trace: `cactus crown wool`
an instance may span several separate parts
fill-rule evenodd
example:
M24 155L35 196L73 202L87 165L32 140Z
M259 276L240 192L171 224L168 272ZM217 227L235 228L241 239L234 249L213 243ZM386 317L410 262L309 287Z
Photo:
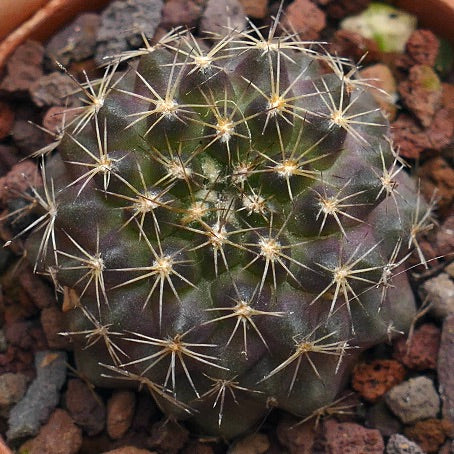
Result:
M390 141L388 123L370 95L368 82L357 77L354 65L325 53L319 44L299 41L297 35L282 30L277 37L278 19L267 34L257 28L213 38L214 44L209 50L189 32L178 29L166 34L158 43L114 58L101 79L80 84L81 108L71 109L72 119L65 122L54 143L40 150L42 186L30 185L25 210L33 212L33 220L16 237L28 236L26 248L36 271L48 275L61 295L68 326L66 334L73 342L78 369L95 384L103 386L128 386L148 389L162 410L176 419L184 419L200 432L229 438L256 426L274 406L304 418L333 401L344 385L359 352L409 327L414 311L413 297L402 266L412 248L419 252L418 235L430 227L430 211L406 175Z

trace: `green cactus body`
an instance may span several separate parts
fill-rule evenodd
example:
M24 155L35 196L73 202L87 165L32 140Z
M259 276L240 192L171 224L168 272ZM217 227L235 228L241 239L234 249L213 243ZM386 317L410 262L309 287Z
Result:
M167 34L159 43L119 58L133 57L128 70L118 73L116 64L109 66L103 79L83 86L85 105L60 136L57 153L42 163L43 186L27 197L34 203L35 221L28 229L27 249L37 271L48 274L65 297L66 334L73 341L78 369L95 384L102 386L147 387L165 414L183 420L200 432L229 438L256 427L274 406L304 418L337 398L359 353L408 327L414 312L414 300L401 266L410 247L418 248L417 235L429 225L429 211L406 175L388 140L389 125L367 91L367 83L342 72L341 62L288 35L263 37L255 31L229 34L205 54L189 32Z

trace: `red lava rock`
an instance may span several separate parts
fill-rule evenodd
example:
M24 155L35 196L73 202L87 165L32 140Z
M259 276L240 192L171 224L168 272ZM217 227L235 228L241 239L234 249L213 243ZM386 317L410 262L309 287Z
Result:
M9 372L14 373L22 372L30 378L34 377L34 372L33 359L34 357L32 352L28 350L25 350L9 345L6 352L0 354L0 374Z
M12 373L6 373L1 375L0 376L0 410L4 410L8 408L15 403L16 403L22 398L25 393L28 382L28 377L23 374L19 373L14 374Z
M268 9L267 4L267 0L240 0L241 5L242 4L244 11L246 15L254 18L263 19L267 15Z
M442 93L442 85L436 73L430 66L424 65L414 65L410 70L408 78L400 83L398 87L402 100L407 107L418 119L424 127L428 127L431 123L435 113L440 106Z
M180 25L186 25L190 27L195 26L202 14L206 1L207 0L169 0L163 5L161 25L167 28L171 28Z
M51 415L49 420L41 429L37 437L27 443L28 452L24 450L20 452L27 452L27 454L77 454L82 443L82 437L81 430L75 424L67 412L61 409L56 409Z
M135 394L130 391L115 391L107 403L107 432L112 439L120 439L127 431L131 424L135 408Z
M366 64L374 62L379 59L379 48L375 41L364 37L360 34L349 30L337 30L334 34L329 47L331 53L344 57L348 57L352 59L356 62L365 57L362 61Z
M54 294L48 284L45 282L34 273L30 267L22 268L19 278L20 283L22 287L33 302L37 308L43 309L52 305L55 303L55 298Z
M0 101L0 139L6 138L10 133L13 125L14 119L14 112L8 104L4 102Z
M282 26L299 34L300 39L305 40L317 40L321 31L326 25L325 13L309 0L295 0L286 8L286 12L282 20Z
M452 209L452 204L454 201L454 169L440 156L436 156L426 161L425 161L418 171L418 175L421 183L421 190L427 200L430 200L435 190L437 191L437 214L443 216L444 216L450 213Z
M413 159L417 159L422 151L428 147L428 140L426 135L423 130L409 114L401 114L391 125L391 131L394 142L399 151L399 154L405 158Z
M398 339L394 345L393 357L410 369L420 370L431 369L435 369L437 364L438 349L439 349L441 333L438 327L430 323L425 323L415 330L409 342L404 338Z
M6 74L0 85L0 89L8 92L27 91L32 83L39 78L43 74L42 65L44 53L43 47L40 43L33 41L28 41L16 49L9 59L6 66L7 69Z
M453 233L454 229L454 215L451 215L445 219L445 220L438 229L436 235L436 250L439 255L444 255L453 251L454 249L454 237Z
M421 447L424 452L429 453L437 453L438 450L445 441L447 437L452 437L454 434L454 424L446 420L442 420L433 418L417 422L414 426L406 427L404 431L405 436L414 441Z
M65 331L65 320L63 312L55 306L52 306L42 309L40 318L41 324L48 343L49 347L53 349L68 349L70 344L70 338L58 334Z
M441 108L435 115L432 122L426 132L429 140L429 148L438 151L449 145L454 133L454 117L453 112L445 108Z
M51 106L64 106L73 107L79 105L76 97L69 95L74 92L75 86L73 81L67 75L60 72L53 72L42 76L31 85L29 90L33 101L38 107Z
M289 454L311 454L313 450L315 435L314 420L309 420L302 424L296 425L298 421L294 418L287 416L280 418L276 431L276 434L280 443L288 449Z
M372 402L376 401L380 397L393 387L403 381L405 377L405 369L398 361L392 360L375 360L369 363L361 363L356 366L353 373L352 382L352 387L365 399Z
M377 64L367 67L359 72L360 77L365 80L372 87L378 88L376 89L370 88L370 92L382 110L386 113L389 120L392 121L395 119L397 109L394 100L397 96L397 85L389 66L378 62Z
M254 433L243 438L238 441L230 448L229 453L232 454L263 454L267 452L270 446L268 436L262 433Z
M177 454L179 451L185 444L189 436L189 432L177 423L170 420L162 420L152 425L151 436L148 441L149 448L155 448L160 452L168 454Z
M426 65L433 67L435 63L439 48L439 42L436 36L430 30L420 29L416 29L411 35L406 44L405 52L408 57L411 64Z
M5 336L8 343L23 349L31 349L34 343L34 340L29 331L31 327L31 322L21 321L17 321L10 324L5 325L4 328Z
M15 144L23 155L26 156L41 148L45 139L45 133L33 124L31 124L28 120L24 120L20 119L15 121L12 131L12 135Z
M69 123L70 119L68 117L69 111L66 115L64 111L68 111L66 107L58 106L53 106L48 109L43 118L42 126L52 133L54 134L58 133L62 125L63 117L65 115L65 124Z
M441 398L443 403L442 410L443 417L454 423L454 357L453 353L454 349L454 315L451 315L445 319L443 326L437 368Z
M106 410L101 398L80 379L70 379L67 384L67 390L65 396L65 405L74 422L78 425L90 436L96 435L102 431L105 424Z
M36 164L30 160L26 160L15 165L8 174L0 178L0 200L3 205L7 205L8 201L13 198L17 197L17 193L21 193L25 191L29 188L29 182L36 183L36 186L40 186L41 182L38 176Z
M351 423L338 423L333 420L326 420L324 423L324 446L326 454L341 454L383 454L384 450L384 444L383 439L379 431L374 429L367 429L357 424Z
M429 149L439 151L449 144L454 131L454 123L448 110L443 108L436 112L431 124L428 129L425 130L415 122L417 121L407 114L401 114L392 124L391 130L395 145L399 148L399 152L404 158L417 159L422 151Z

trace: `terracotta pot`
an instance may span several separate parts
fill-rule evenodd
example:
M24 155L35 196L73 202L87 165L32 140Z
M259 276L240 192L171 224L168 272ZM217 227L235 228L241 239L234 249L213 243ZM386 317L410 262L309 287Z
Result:
M14 50L18 46L27 39L45 40L54 33L64 24L69 21L82 11L91 11L98 10L105 6L111 0L0 0L2 4L2 8L0 12L0 39L7 36L0 44L0 70L2 69L8 57Z
M437 34L448 40L454 45L454 0L396 0L396 6L406 10L418 16L419 25L431 29Z

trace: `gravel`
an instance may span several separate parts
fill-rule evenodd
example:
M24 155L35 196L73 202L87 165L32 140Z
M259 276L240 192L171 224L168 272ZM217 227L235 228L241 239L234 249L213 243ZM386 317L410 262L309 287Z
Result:
M424 376L421 376L411 379L400 384L391 389L385 396L386 403L395 415L398 416L403 423L408 424L424 419L436 417L440 407L440 399L436 391L432 380Z
M9 440L13 440L37 434L41 425L48 419L52 411L58 403L60 396L59 392L66 379L66 363L67 357L66 352L50 351L42 351L36 353L35 359L36 377L29 387L25 395L11 411L8 422L9 428L7 432L7 436Z
M389 439L386 448L386 454L424 454L421 448L415 443L409 440L401 434L393 434Z
M148 37L152 37L160 22L161 12L163 5L162 0L118 0L111 3L101 14L101 23L98 29L97 36L97 43L95 55L95 59L98 64L102 64L106 62L105 57L113 56L127 50L132 46L138 46L142 43L141 33L143 33Z

